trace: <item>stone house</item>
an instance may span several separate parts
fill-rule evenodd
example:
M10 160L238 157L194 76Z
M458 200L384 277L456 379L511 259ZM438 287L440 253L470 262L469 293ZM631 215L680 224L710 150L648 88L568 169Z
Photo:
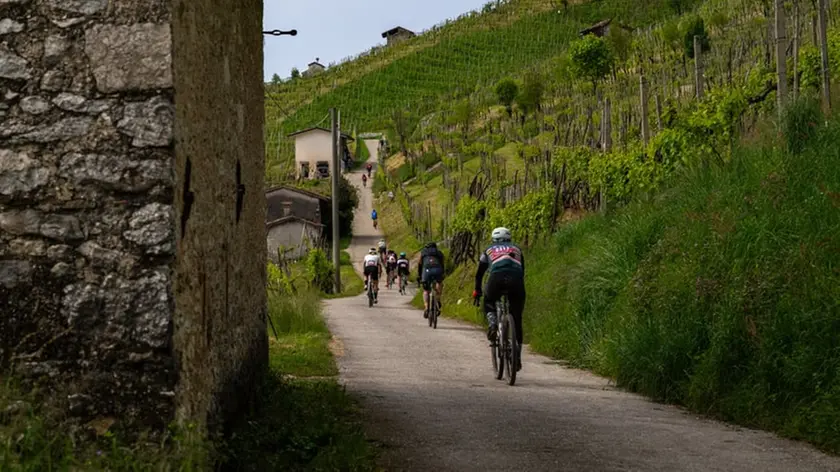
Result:
M287 136L295 138L296 178L303 179L326 178L330 176L332 165L332 135L329 129L318 127L313 127L291 133ZM350 156L348 141L355 141L352 137L344 133L340 133L340 159L347 160Z
M282 246L284 250L284 257L290 259L299 259L305 256L310 247L321 247L324 241L325 231L330 222L331 199L322 195L302 189L285 186L279 186L266 191L266 202L267 208L266 223L266 237L268 258L276 262L279 258L278 249Z
M310 77L321 73L326 70L326 67L319 62L319 58L315 58L317 59L313 62L309 63L306 70L302 72L302 76L306 77Z
M625 31L632 32L633 28L627 26L616 22L615 23L610 19L606 19L580 31L578 36L583 37L589 34L593 34L599 37L604 37L608 35L611 27L615 26L624 29Z
M395 44L404 40L412 38L417 35L413 32L400 26L395 27L382 33L382 38L386 39L388 46Z
M248 407L256 383L267 365L265 269L264 122L262 7L261 0L71 1L0 2L4 28L0 59L0 353L0 377L11 376L50 395L47 399L79 421L112 417L125 430L164 429L170 422L190 423L217 432Z

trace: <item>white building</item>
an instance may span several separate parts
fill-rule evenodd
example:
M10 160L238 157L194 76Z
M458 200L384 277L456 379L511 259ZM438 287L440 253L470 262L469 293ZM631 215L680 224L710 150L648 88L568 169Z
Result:
M313 127L292 133L288 137L295 137L295 150L296 174L298 178L326 178L330 176L332 164L332 146L331 131L325 128ZM353 141L352 137L346 134L341 133L340 156L345 157L349 152L347 145L347 141Z

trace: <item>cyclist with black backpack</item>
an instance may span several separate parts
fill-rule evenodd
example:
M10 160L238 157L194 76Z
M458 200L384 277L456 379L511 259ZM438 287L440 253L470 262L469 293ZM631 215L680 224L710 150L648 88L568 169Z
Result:
M424 304L424 318L428 318L429 314L429 295L433 282L435 286L436 298L439 308L442 295L442 284L444 276L444 255L437 247L435 242L428 242L421 252L420 259L418 266L418 281L422 282L424 290L423 296Z

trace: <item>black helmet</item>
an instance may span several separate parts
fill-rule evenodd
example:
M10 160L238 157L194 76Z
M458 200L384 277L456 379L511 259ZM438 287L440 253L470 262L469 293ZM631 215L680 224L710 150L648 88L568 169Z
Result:
M425 246L425 248L433 249L437 248L436 242L432 241L430 242L428 242Z

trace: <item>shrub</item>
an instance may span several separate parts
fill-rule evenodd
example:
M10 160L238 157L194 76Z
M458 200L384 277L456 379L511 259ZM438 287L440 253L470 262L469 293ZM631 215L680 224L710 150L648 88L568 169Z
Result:
M795 155L802 153L808 143L813 140L819 129L819 125L823 120L820 105L817 100L811 98L801 97L796 101L791 103L786 107L782 122L783 133L787 149L789 152Z
M312 248L306 256L305 263L307 280L311 287L319 290L325 293L331 293L333 289L333 281L334 270L324 251L318 248Z

